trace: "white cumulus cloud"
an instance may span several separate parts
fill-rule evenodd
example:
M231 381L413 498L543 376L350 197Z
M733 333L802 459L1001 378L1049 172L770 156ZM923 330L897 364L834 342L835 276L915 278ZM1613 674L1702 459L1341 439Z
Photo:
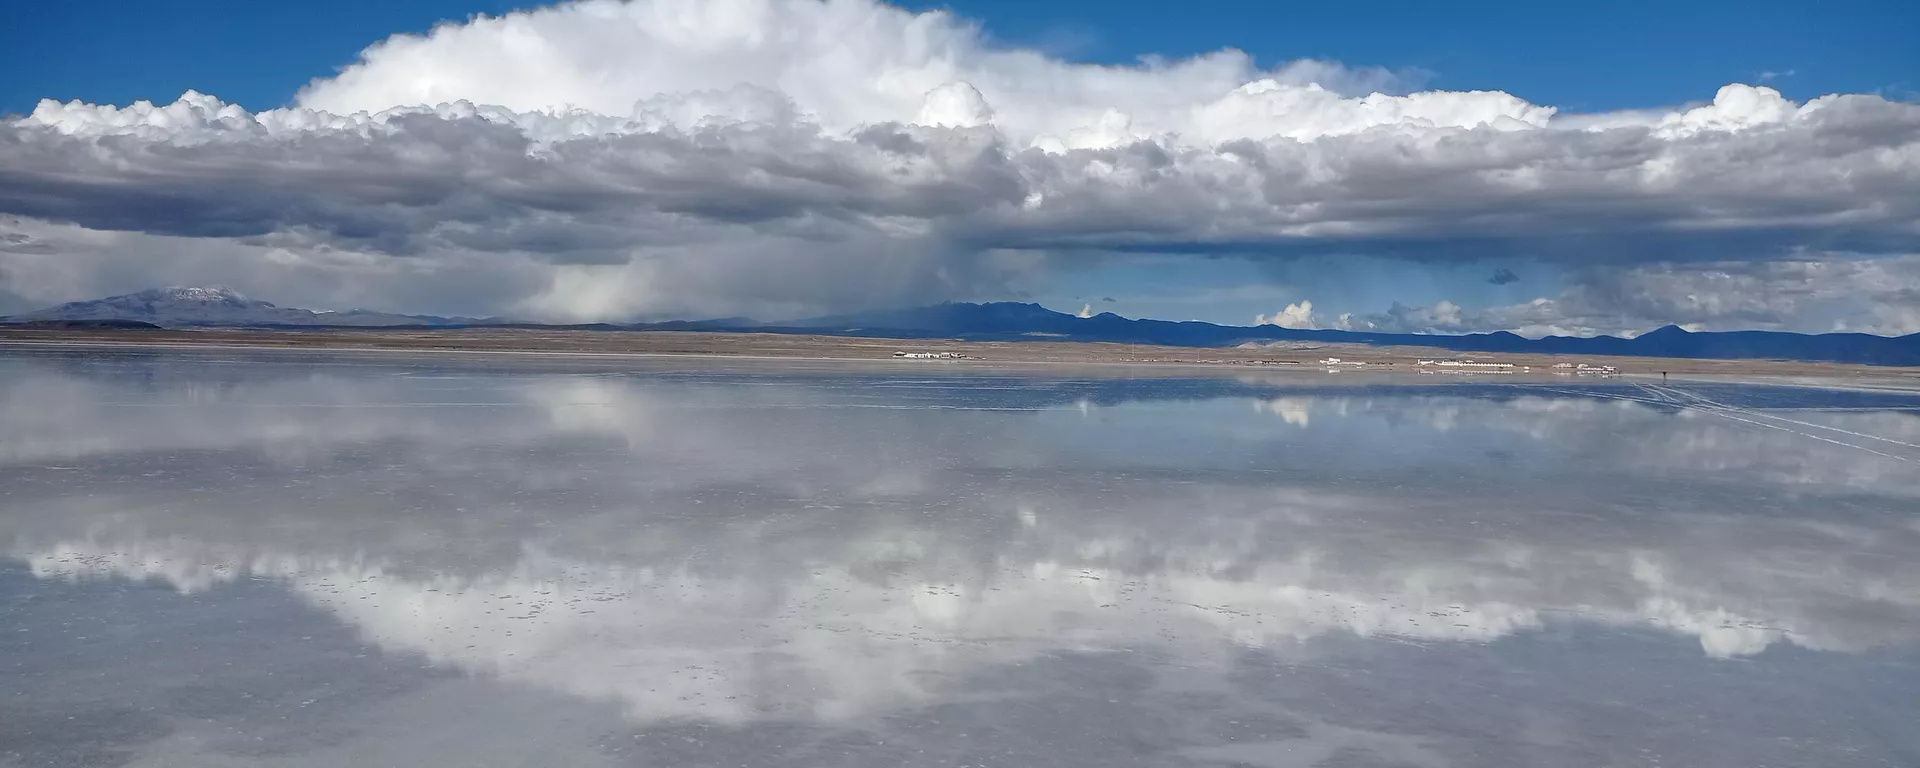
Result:
M1311 301L1304 300L1300 302L1289 304L1271 315L1257 315L1254 321L1254 325L1273 325L1288 328L1318 328Z

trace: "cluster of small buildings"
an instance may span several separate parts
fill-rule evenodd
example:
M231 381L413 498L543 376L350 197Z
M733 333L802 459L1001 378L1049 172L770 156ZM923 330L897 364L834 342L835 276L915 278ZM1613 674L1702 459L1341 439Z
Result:
M1420 360L1417 365L1424 366L1436 366L1446 368L1458 368L1500 370L1510 370L1515 368L1515 364L1507 363L1496 363L1476 362L1472 360Z
M916 359L963 359L964 355L953 352L918 352L896 351L893 356L897 358Z
M1367 363L1363 361L1344 361L1340 358L1334 357L1330 357L1320 361L1321 364L1329 367L1348 366L1365 366Z
M1611 375L1617 373L1617 367L1609 365L1590 365L1583 363L1578 364L1566 362L1553 365L1556 374L1565 375L1569 373L1584 375Z

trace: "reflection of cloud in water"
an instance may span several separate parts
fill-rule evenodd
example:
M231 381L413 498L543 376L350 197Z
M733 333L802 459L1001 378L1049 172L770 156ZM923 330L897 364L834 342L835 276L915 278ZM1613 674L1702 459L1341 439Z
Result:
M43 578L131 577L196 591L241 578L279 578L389 651L422 654L437 664L620 703L638 719L691 715L734 722L762 717L851 718L938 696L940 685L973 667L1011 663L1061 649L1159 652L1195 663L1222 659L1235 644L1285 653L1314 638L1343 635L1434 642L1487 642L1561 621L1666 631L1695 637L1709 657L1751 656L1780 641L1814 649L1850 651L1915 640L1920 582L1898 567L1877 573L1814 550L1760 546L1733 533L1739 520L1716 520L1662 551L1659 541L1583 544L1576 539L1431 539L1419 528L1371 531L1377 521L1341 522L1378 504L1370 497L1305 494L1228 499L1217 490L1204 499L1145 498L1140 509L1101 508L1107 517L1178 505L1222 512L1185 535L1164 529L1146 537L1099 523L1103 517L1050 500L1008 539L973 543L937 526L878 526L837 546L653 530L671 552L703 547L744 548L708 556L736 566L722 569L692 557L620 556L619 541L603 541L597 560L529 540L515 557L469 575L421 574L381 555L301 553L291 542L218 546L171 537L123 540L101 525L96 536L15 550ZM799 568L758 570L783 544L807 550ZM1267 529L1255 534L1239 524L1251 519ZM1696 546L1724 536L1725 549Z
M1903 467L1716 418L1624 401L1541 396L1463 397L1430 386L1417 393L1289 393L1255 402L1276 420L1248 418L1245 401L1167 398L1082 408L1066 397L1055 410L993 409L1009 390L942 393L988 410L898 408L901 388L820 387L804 379L702 382L647 377L529 375L418 381L348 370L225 386L212 396L172 384L145 391L114 378L40 370L0 382L0 425L8 428L0 480L10 484L0 539L41 578L130 577L197 592L247 577L279 580L389 651L422 654L436 664L619 703L636 717L847 719L933 698L966 672L1065 650L1162 653L1224 675L1234 648L1256 646L1283 656L1346 638L1485 644L1563 624L1679 634L1716 659L1751 656L1781 645L1843 653L1913 643L1920 634L1920 530L1908 515L1920 485ZM1795 416L1854 429L1905 430L1868 411ZM74 495L74 480L90 481L94 497Z
M913 419L853 416L851 428L832 426L853 408L908 389L834 381L835 390L799 381L767 386L600 375L543 375L521 371L436 378L366 375L350 367L284 365L282 375L253 380L231 373L211 385L194 380L193 363L156 361L64 368L28 365L16 358L0 378L0 418L9 439L0 442L0 462L42 462L153 451L247 449L290 464L311 461L335 449L399 439L418 444L487 440L506 445L537 443L556 434L603 435L623 441L635 452L675 457L696 449L708 454L684 457L688 467L715 466L763 454L790 461L809 436L797 430L886 430L945 445L915 450L912 440L873 436L921 457L956 448L993 449L991 439L958 440L922 429ZM1415 438L1427 440L1420 450L1435 450L1456 432L1493 440L1524 434L1567 463L1631 467L1639 472L1670 475L1723 475L1726 482L1870 485L1878 492L1920 497L1920 475L1903 463L1848 452L1792 433L1761 429L1694 411L1678 411L1626 400L1533 394L1524 386L1504 387L1501 400L1444 395L1441 387L1427 386L1386 396L1365 388L1261 398L1253 403L1291 426L1307 426L1315 412L1329 420L1342 452L1356 457ZM1920 442L1920 416L1883 411L1804 413L1793 417L1908 442ZM992 407L994 396L1019 397L1018 386L960 383L950 389ZM1029 436L1034 430L1021 413L981 419L983 427ZM999 449L1012 461L1032 458L1011 441L1000 441ZM461 413L486 413L489 425L456 418ZM1210 414L1184 431L1199 433L1209 420L1227 420ZM773 444L758 450L750 443L762 432ZM832 470L841 465L818 460L812 468ZM1078 397L1059 402L1064 408L1087 402ZM1128 445L1130 451L1153 451L1148 445ZM1418 423L1424 436L1407 432Z
M197 565L175 583L162 562L210 563L205 555L186 548L149 550L124 558L117 546L68 543L43 552L19 552L43 579L111 575L163 579L183 587L239 578L280 578L308 600L331 611L388 652L422 654L435 663L622 703L633 716L645 719L692 715L733 721L762 717L802 717L833 720L865 715L929 696L926 688L973 665L1012 663L1056 650L1155 650L1188 659L1219 658L1221 640L1277 649L1329 632L1430 641L1486 641L1541 625L1541 611L1499 602L1458 602L1440 584L1408 584L1420 592L1386 595L1321 592L1319 587L1270 581L1279 572L1263 572L1243 581L1172 573L1144 577L1047 561L1005 572L982 584L913 581L879 585L842 569L827 569L775 588L755 582L560 560L537 553L499 573L471 579L414 579L376 565L270 556L247 563ZM1719 615L1693 616L1673 605L1675 630L1721 632ZM1722 651L1720 640L1704 641L1710 653ZM1636 623L1641 617L1592 616Z
M1311 419L1310 398L1282 397L1268 400L1254 399L1253 403L1256 411L1266 412L1281 417L1284 423L1302 427L1310 426Z

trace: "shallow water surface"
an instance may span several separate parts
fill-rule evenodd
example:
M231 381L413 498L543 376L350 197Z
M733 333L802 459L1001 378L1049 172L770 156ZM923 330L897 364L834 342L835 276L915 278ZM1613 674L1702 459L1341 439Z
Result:
M1733 384L1263 373L1236 378L1120 377L1063 370L985 371L958 366L846 366L190 352L62 354L0 350L0 766L767 766L1920 766L1920 394Z

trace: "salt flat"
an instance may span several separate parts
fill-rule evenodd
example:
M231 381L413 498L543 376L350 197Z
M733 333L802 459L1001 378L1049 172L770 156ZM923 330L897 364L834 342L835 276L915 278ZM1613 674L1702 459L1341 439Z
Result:
M1156 373L656 359L516 359L221 350L13 350L0 362L0 765L1282 766L1915 765L1920 750L1920 393L1746 382L1465 377L1191 369Z
M1771 359L1701 359L1519 353L1465 353L1430 347L1383 346L1353 343L1277 342L1226 347L1196 347L1052 340L990 341L931 338L913 339L775 333L589 330L560 327L389 328L209 328L148 329L50 328L0 324L0 349L320 351L368 353L591 358L679 357L739 360L773 359L844 362L900 362L935 368L1026 367L1036 365L1120 366L1138 369L1201 366L1215 368L1419 372L1437 374L1487 373L1580 375L1577 366L1641 376L1689 375L1844 380L1856 385L1920 387L1920 368ZM1452 358L1506 365L1506 370L1447 368L1433 364ZM907 354L934 355L939 359L898 359Z

